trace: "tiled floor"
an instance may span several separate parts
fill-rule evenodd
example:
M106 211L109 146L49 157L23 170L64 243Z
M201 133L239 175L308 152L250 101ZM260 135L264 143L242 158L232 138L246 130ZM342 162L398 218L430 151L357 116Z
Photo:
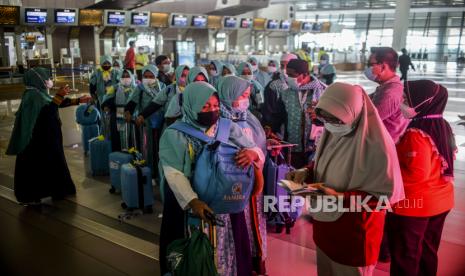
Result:
M425 78L435 80L449 89L449 100L445 115L446 119L450 122L456 135L457 143L460 147L456 162L455 207L447 218L439 254L440 262L438 275L465 275L465 197L465 128L458 126L457 114L465 114L465 73L463 68L456 68L454 64L450 62L447 66L443 64L427 63L427 72L410 72L411 79ZM89 176L87 160L81 152L81 147L76 145L81 142L79 128L74 122L74 108L61 110L66 156L78 191L77 196L68 200L79 205L84 206L101 213L111 218L116 218L122 211L120 206L121 200L118 195L108 194L109 182L107 178L93 178ZM304 219L300 219L292 230L292 235L269 233L268 260L268 270L270 275L316 275L315 245L312 240L312 225ZM125 222L136 227L144 229L155 234L159 234L161 205L158 201L155 207L155 214L140 216ZM13 120L12 116L6 116L6 106L5 102L0 102L0 150L5 147L10 134ZM360 84L370 93L374 91L375 84L365 79L360 72L340 72L337 81ZM81 237L78 230L78 237L72 237L73 241L79 241L79 250L88 249L92 251L96 260L100 261L98 256L107 254L106 248L97 248L94 243L98 238L87 235ZM0 157L0 184L11 183L14 169L14 158L8 157ZM389 264L379 264L374 275L389 275ZM118 262L109 264L110 268L102 266L102 271L109 268L108 275L119 275L118 272L110 273L112 268L118 268ZM76 255L71 255L75 262L82 262L87 265L93 265ZM6 215L0 212L1 220L10 223L14 223L14 218L4 219ZM6 237L0 230L0 239L2 243ZM157 258L158 253L154 249L151 257ZM13 101L13 109L17 108L19 101ZM45 246L46 242L37 245ZM72 242L71 246L78 246ZM56 250L70 250L58 248Z

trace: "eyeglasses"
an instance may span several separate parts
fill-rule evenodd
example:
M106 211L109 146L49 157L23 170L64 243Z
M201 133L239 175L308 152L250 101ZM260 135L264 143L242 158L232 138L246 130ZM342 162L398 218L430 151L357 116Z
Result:
M381 62L377 62L373 63L367 62L366 66L369 67L373 67L371 66L382 64Z

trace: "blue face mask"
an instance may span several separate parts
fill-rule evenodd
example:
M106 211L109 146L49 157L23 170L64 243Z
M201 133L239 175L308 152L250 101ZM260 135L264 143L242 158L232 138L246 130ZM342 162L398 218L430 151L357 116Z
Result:
M376 82L377 78L377 76L373 74L372 69L371 67L367 67L364 71L364 74L367 78L368 79L372 81Z

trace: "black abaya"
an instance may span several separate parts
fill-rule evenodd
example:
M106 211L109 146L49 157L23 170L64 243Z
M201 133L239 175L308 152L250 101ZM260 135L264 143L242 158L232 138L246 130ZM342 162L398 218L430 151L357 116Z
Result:
M58 106L52 102L43 107L35 124L30 142L22 152L17 155L15 171L14 185L15 195L18 201L22 203L33 202L45 197L51 196L55 199L61 199L68 195L76 194L76 190L68 168L64 153L61 126L58 110ZM65 99L62 103L60 107L65 107L71 105L70 99Z

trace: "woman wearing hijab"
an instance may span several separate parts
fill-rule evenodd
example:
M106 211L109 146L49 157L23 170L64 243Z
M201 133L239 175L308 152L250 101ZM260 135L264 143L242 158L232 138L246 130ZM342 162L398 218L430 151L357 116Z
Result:
M91 77L90 80L90 88L89 86L90 93L96 103L98 108L100 109L105 95L108 94L114 93L114 90L118 83L120 77L117 71L112 68L113 61L111 57L105 55L100 58L101 65Z
M123 69L124 69L122 61L118 59L115 59L113 62L113 69L117 72L119 77L121 77L122 72L123 74Z
M320 59L320 63L318 67L319 77L319 79L325 83L326 85L330 85L333 83L336 76L336 69L334 65L330 64L329 59L329 55L325 53L321 55Z
M16 160L14 182L14 190L17 201L21 203L39 203L42 198L50 196L54 199L61 199L68 195L73 195L76 191L66 161L64 153L60 119L58 109L90 101L90 97L86 96L76 99L64 98L70 91L68 86L62 87L54 97L48 96L47 89L53 88L53 82L50 78L50 73L48 69L37 67L26 72L24 76L24 82L26 89L22 97L21 103L16 115L15 123L9 145L6 154L17 156Z
M229 63L224 63L222 71L222 76L224 77L236 75L237 73L236 69L233 64Z
M319 204L328 200L342 201L343 207L354 206L353 198L357 196L374 210L370 213L363 208L359 212L343 210L330 211L321 209L312 212L313 222L313 236L317 249L317 267L319 275L372 275L378 258L385 220L385 212L376 208L379 203L383 206L396 203L404 198L402 179L394 143L385 128L373 104L361 87L343 83L335 83L328 88L321 98L316 108L317 115L326 126L317 149L312 181L321 185L314 185L326 195L313 198L311 202L313 208ZM309 174L309 170L305 169L290 173L287 178L301 183Z
M272 79L269 73L267 72L261 71L259 68L259 64L258 59L254 57L251 57L246 61L251 64L252 72L252 73L254 77L254 81L255 79L262 87L266 87L268 84Z
M186 225L185 217L189 211L207 222L204 211L213 212L205 203L199 200L189 180L194 172L194 162L202 147L200 141L172 128L167 128L163 134L160 145L160 161L159 165L162 183L164 194L164 204L160 238L160 262L162 275L169 272L166 261L166 248L174 240L184 238ZM225 223L225 227L217 227L217 267L221 274L230 276L241 275L251 275L253 270L251 253L244 213L232 215L218 215ZM196 82L188 85L183 95L183 122L187 123L211 137L216 135L217 124L220 114L220 106L218 96L214 87L205 82ZM236 160L238 166L246 166L253 163L258 167L263 165L259 157L260 149L256 147L254 143L244 136L240 127L232 122L229 142L243 149L239 153Z
M169 104L173 97L180 94L184 91L187 81L187 77L189 73L189 67L186 65L181 65L176 68L175 73L176 82L172 84L167 86L161 93L158 93L151 103L138 115L137 120L137 124L142 124L146 118L150 117L154 113L160 109L161 109L165 115ZM169 125L174 121L170 120L166 122Z
M442 231L446 217L454 205L454 158L457 149L453 133L449 124L443 117L448 98L448 93L446 88L430 80L407 81L405 87L406 101L402 108L404 116L408 119L412 119L405 133L397 145L397 149L405 190L406 198L393 206L393 213L388 214L387 223L391 256L391 275L437 275L438 259L437 253L440 243Z
M140 114L166 86L156 78L158 70L154 65L147 65L142 71L143 78L141 83L130 97L125 107L125 117L127 122L129 122ZM140 145L137 149L146 151L146 156L149 167L153 169L158 162L158 144L163 124L160 122L159 126L154 127L148 119L144 124L147 131L147 149L142 149ZM162 114L157 114L158 112L162 113L163 111L160 110L151 116L158 116L158 118L163 118ZM156 175L156 169L151 171ZM137 131L138 135L143 135Z
M252 84L252 88L250 100L251 102L250 109L254 115L261 117L260 113L260 108L263 103L264 96L263 95L264 91L263 87L258 81L254 80L253 69L251 63L243 62L238 65L237 72L238 76L248 81Z
M134 77L130 70L122 70L120 82L115 88L115 92L106 94L103 100L102 106L104 111L110 114L110 127L111 135L112 151L119 151L128 147L129 141L126 141L127 137L125 130L126 125L124 113L124 109L130 97L136 88L135 78Z
M255 143L261 150L260 155L260 159L264 161L266 153L266 135L258 119L248 110L251 87L250 83L247 81L235 76L231 76L223 79L220 83L219 96L221 104L220 111L221 117L231 120L236 123L241 127L243 135ZM245 218L247 222L249 237L253 253L254 261L254 270L259 274L265 274L265 267L264 263L266 258L266 219L263 207L263 194L252 195L251 206L247 206L244 212L246 214ZM256 221L251 219L253 217L258 219Z
M165 114L166 119L169 124L173 122L182 117L182 102L183 94L181 93L171 99L167 107ZM205 68L200 66L195 66L190 69L187 77L187 81L186 85L195 82L209 82L208 74Z
M223 63L217 60L212 60L209 66L209 82L212 86L217 87L217 86L222 74L223 64Z

